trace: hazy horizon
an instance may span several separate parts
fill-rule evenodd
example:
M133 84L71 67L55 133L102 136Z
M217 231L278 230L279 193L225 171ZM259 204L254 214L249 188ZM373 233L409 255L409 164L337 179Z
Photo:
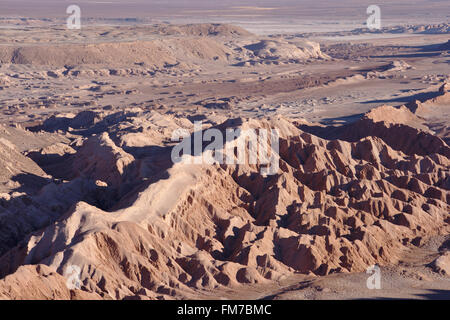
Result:
M108 18L131 17L146 17L153 18L172 17L219 16L223 17L230 16L250 16L313 18L325 20L332 20L336 17L348 18L358 15L370 5L375 4L381 7L383 14L386 18L400 18L410 16L449 18L450 2L445 0L418 0L414 1L400 0L381 0L377 1L369 0L316 1L312 0L263 0L259 1L241 0L226 0L222 1L200 0L135 0L131 1L119 0L98 1L90 0L75 1L71 0L47 0L41 1L19 0L1 0L0 5L0 16L43 17L55 18L65 16L65 8L71 4L79 5L83 10L84 17L103 17Z

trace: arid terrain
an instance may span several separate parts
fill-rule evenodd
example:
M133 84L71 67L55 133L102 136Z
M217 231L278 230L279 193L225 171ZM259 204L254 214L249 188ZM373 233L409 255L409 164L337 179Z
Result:
M450 299L450 26L435 5L430 10L438 22L419 19L402 23L393 5L389 24L374 32L359 24L343 24L338 27L282 28L287 8L276 9L271 24L241 23L243 13L270 11L242 6L237 14L218 22L214 14L188 22L186 16L199 17L182 8L168 20L165 12L154 11L154 16L132 20L100 19L95 10L81 30L68 30L62 18L30 8L29 18L16 17L12 0L0 23L0 299ZM182 162L173 162L174 134L183 131L188 142L209 129L222 133L235 130L277 130L279 135L278 168L276 174L264 174L265 163L204 163L209 153L204 143ZM381 289L368 289L366 269L374 265L381 266ZM223 149L234 148L238 137L223 140ZM203 127L197 132L194 124L201 121Z

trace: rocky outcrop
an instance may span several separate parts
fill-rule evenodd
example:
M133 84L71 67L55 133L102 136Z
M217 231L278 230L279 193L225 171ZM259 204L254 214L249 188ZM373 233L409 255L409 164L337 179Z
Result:
M149 152L140 154L141 165L140 172L151 172L153 176L134 191L118 199L119 203L107 212L93 202L78 201L55 222L31 234L0 258L0 273L2 277L17 275L22 265L44 265L61 275L72 265L80 268L81 291L108 299L149 298L189 298L205 290L278 280L295 272L319 276L332 273L364 271L369 265L394 263L399 260L406 247L434 234L450 232L449 156L441 151L448 147L443 143L439 146L429 142L415 146L402 142L391 146L392 127L381 122L375 131L365 130L366 136L351 142L340 140L327 140L302 131L283 117L268 120L240 119L229 120L216 128L222 131L230 128L253 129L278 129L280 135L279 162L280 169L275 175L261 176L261 165L192 164L178 163L158 172ZM73 156L78 158L80 176L118 186L127 181L126 169L136 161L118 146L105 133L88 139ZM420 139L418 132L411 128L409 139ZM0 285L0 292L12 282L8 277ZM38 273L33 281L43 281ZM372 131L382 136L368 136Z

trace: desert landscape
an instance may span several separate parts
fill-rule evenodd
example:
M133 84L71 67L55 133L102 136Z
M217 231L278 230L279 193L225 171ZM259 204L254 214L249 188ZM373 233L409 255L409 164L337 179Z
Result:
M66 2L46 0L38 5L29 1L1 1L0 28L0 299L124 300L223 299L267 300L342 299L450 299L450 41L449 2L443 1L381 1L383 27L374 31L364 26L368 2L344 0L334 7L324 2L262 1L257 5L235 0L219 4L175 1L165 7L151 2L111 1L111 5L81 0L82 29L69 30L66 25ZM243 134L229 138L227 132L277 132L277 148L268 151L276 160L276 172L269 173L263 161L239 163L237 146ZM369 288L367 268L379 267L381 287ZM231 149L231 162L205 161ZM174 152L182 142L194 153L177 154L182 161L174 161ZM208 148L212 133L224 138L213 152Z

